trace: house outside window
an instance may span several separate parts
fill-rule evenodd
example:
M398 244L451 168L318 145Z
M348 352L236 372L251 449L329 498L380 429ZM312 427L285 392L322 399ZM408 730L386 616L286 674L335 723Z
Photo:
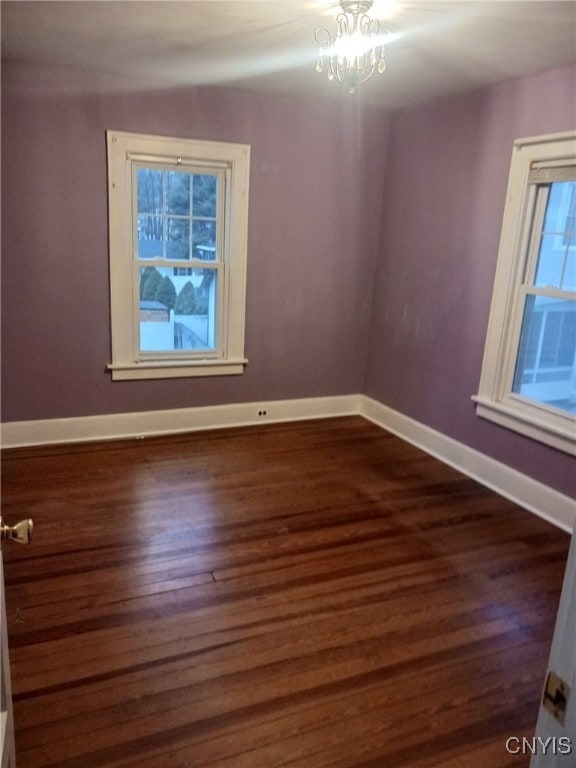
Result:
M517 140L514 144L491 311L479 391L475 398L478 415L564 451L573 452L576 437L576 133Z
M240 374L244 367L244 336L249 164L249 149L247 145L200 141L108 131L108 157L112 347L112 361L109 366L113 379L131 379Z

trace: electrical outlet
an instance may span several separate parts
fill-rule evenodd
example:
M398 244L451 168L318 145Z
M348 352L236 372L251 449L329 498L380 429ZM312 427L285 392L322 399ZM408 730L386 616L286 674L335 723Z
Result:
M261 417L266 417L267 415L267 410L265 409L260 409L258 412L258 416Z

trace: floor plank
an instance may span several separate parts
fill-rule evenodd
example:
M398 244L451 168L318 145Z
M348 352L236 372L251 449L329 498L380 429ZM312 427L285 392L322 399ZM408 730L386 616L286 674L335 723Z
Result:
M30 547L4 549L18 767L23 768L433 768L522 768L530 758L506 752L508 736L531 736L536 721L570 537L358 416L137 440L3 451L3 516L9 520L33 516L37 533Z

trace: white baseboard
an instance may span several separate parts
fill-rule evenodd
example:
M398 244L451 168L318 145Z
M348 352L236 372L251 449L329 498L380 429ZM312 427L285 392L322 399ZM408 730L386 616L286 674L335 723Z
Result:
M212 429L352 415L361 415L376 424L562 529L571 532L576 520L576 505L572 499L493 459L364 395L339 396L237 404L192 408L20 422L8 422L1 425L2 446L6 448L161 435Z
M572 532L576 518L576 505L574 500L480 452L400 413L366 396L362 396L360 410L363 416L381 427L405 440L485 486L568 532Z
M359 413L360 395L312 398L265 402L232 404L203 407L100 415L84 417L3 423L1 427L1 443L3 448L7 448L139 437L157 436L185 432L310 419L325 418Z

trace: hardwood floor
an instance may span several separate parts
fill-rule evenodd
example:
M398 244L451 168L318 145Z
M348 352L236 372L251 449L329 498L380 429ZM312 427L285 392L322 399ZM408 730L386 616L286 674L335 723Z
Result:
M18 768L427 768L500 768L528 766L529 757L506 752L506 739L532 735L537 716L570 537L361 418L351 417L151 439L4 451L2 515L12 523L23 516L35 518L35 541L28 547L4 547L15 715Z

